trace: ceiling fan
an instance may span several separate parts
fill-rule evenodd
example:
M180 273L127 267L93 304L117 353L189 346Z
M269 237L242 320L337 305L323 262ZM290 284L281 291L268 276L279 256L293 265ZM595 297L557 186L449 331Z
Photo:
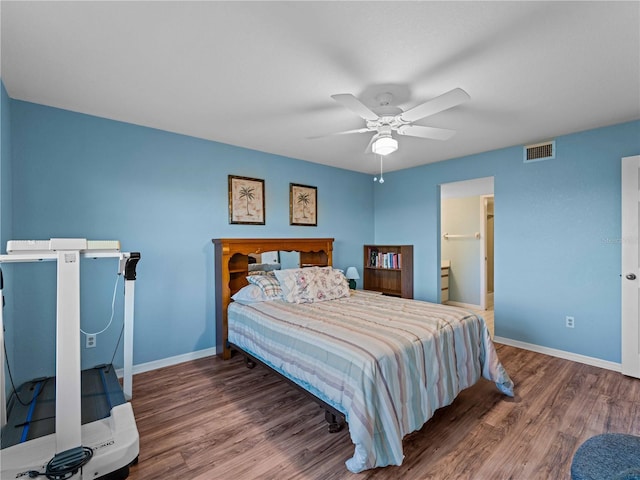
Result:
M393 95L387 92L379 94L376 98L380 105L376 109L379 114L373 111L352 94L340 94L332 95L332 98L348 109L355 113L366 121L366 127L362 128L334 133L329 135L341 135L345 134L375 132L364 153L372 152L381 155L387 155L398 149L398 141L391 135L395 130L396 134L438 140L446 140L452 137L456 132L452 130L419 125L413 125L414 122L461 104L471 97L459 87L405 111L392 105Z

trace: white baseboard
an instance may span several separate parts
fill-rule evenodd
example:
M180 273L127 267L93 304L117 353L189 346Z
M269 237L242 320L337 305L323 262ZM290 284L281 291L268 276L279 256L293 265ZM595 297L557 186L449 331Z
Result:
M493 338L494 342L543 354L614 371L621 372L621 364L560 350L497 336ZM216 355L216 349L214 347L206 349L137 365L133 365L133 374L143 373L161 368L175 365L189 361ZM451 304L465 308L475 308L475 306L467 304L462 304L458 302L448 302ZM117 369L116 374L120 379L123 373L123 369Z
M140 373L142 373L166 367L175 365L189 361L216 355L216 347L205 349L189 353L166 358L141 364L134 365L132 369L134 375ZM116 373L119 379L123 374L123 369L116 369Z
M458 307L470 309L475 310L483 310L481 306L479 305L465 303L454 301L446 301L445 304Z
M610 370L617 372L621 372L621 365L622 364L603 360L596 358L555 349L519 341L497 336L493 338L494 343L499 343L547 355L593 366Z

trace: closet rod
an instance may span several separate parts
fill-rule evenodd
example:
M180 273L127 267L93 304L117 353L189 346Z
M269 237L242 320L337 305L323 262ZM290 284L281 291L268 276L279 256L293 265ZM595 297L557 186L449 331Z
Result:
M441 236L446 240L453 238L471 238L480 239L480 233L478 232L473 233L475 234L451 234L445 233Z

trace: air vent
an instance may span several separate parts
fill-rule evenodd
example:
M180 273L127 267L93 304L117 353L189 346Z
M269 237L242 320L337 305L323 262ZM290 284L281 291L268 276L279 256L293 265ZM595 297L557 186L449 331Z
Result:
M555 141L548 141L550 142L538 143L540 144L529 145L524 147L524 161L525 163L544 160L547 160L555 158Z

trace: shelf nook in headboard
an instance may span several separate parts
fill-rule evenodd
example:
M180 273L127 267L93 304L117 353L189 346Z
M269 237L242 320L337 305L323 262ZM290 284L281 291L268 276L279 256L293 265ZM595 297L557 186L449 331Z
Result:
M332 266L332 260L333 238L302 238L294 239L282 238L278 239L270 238L237 238L233 239L212 239L215 251L215 291L216 313L216 353L224 359L230 359L231 353L227 341L227 308L231 300L231 296L247 284L248 266L248 255L272 251L296 251L300 253L300 266Z

